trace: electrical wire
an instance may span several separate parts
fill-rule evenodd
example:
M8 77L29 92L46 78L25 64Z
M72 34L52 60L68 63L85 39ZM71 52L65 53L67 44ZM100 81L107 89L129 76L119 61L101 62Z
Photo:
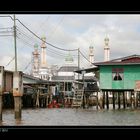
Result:
M21 35L26 36L29 40L30 38L30 42L31 40L34 44L34 42L39 43L41 42L39 41L33 37L29 35L24 31L22 30L18 27L17 28L17 32ZM33 42L33 40L34 40L34 41Z
M71 49L66 49L60 48L54 45L52 45L52 44L45 41L45 43L57 49L65 51L77 51L79 49L73 49L69 50ZM42 41L42 39L32 31L25 25L18 19L15 19L23 26L30 32L40 40Z
M58 27L58 25L60 25L64 19L64 15L60 20L56 27L54 29L48 37L49 39L53 37L50 36L53 34L54 35Z
M90 63L91 63L85 56L81 51L79 51L82 56Z
M50 17L51 16L46 16L48 17L44 20L45 21L41 23L39 28L36 32L38 33L41 29L42 31L43 24L48 21L48 20Z
M16 20L24 27L31 33L40 40L42 41L42 39L32 31L18 19L16 17L15 21ZM65 51L77 51L79 49L70 49L72 50L68 49L64 49L51 44L52 43L49 43L45 41L45 43L57 49ZM0 16L1 17L10 17L14 22L14 19L10 16Z
M23 43L25 45L31 48L34 48L32 47L33 45L29 43L25 40L26 39L21 38L18 36L17 35L17 39Z
M30 65L32 63L32 59L25 67L23 71L24 72L26 71L24 70L28 70L27 69Z
M14 35L0 35L0 37L12 36Z
M5 68L6 67L11 64L11 62L16 58L14 57L6 64Z

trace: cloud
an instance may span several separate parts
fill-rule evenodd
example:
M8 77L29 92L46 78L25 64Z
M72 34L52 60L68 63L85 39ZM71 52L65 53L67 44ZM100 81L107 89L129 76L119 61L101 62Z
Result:
M14 57L8 56L4 56L1 58L0 65L0 66L4 66L6 70L14 70L15 67L13 66L15 66L14 63L15 62L13 58ZM14 61L11 61L12 60ZM10 64L10 62L11 62L11 63Z
M124 15L118 14L120 15L106 14L102 15L98 14L98 15L93 14L87 15L89 14L71 15L41 15L32 15L17 15L16 17L20 19L27 27L40 36L45 35L48 42L61 48L67 49L71 49L80 48L81 52L88 58L88 50L90 45L94 45L94 53L95 61L104 61L104 39L107 34L110 40L109 44L110 46L110 53L111 51L110 58L112 59L125 56L134 54L138 54L140 46L140 15ZM25 35L20 36L24 41L18 39L18 46L19 50L18 53L19 59L18 64L21 71L27 64L31 58L31 54L33 50L33 44L38 43L40 47L40 42L35 36L32 40L33 35L29 32L17 22L17 26L27 35L26 39L27 43L25 43ZM13 38L9 39L10 38L0 38L1 45L0 50L1 48L0 54L4 65L7 62L14 56L14 52L13 48L14 48ZM68 52L61 51L51 47L51 46L47 45L47 61L49 65L54 64L63 65L65 57L68 53ZM3 19L3 21L0 21L0 27L6 27L13 26L13 22L9 20ZM87 60L85 60L81 55L81 67L85 66L89 64ZM77 58L78 52L72 52L70 53L75 56L74 58L76 64L78 62Z

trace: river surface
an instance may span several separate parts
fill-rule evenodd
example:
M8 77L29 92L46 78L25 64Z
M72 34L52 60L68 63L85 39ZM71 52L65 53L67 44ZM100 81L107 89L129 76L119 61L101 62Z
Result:
M72 126L111 126L116 125L120 126L123 125L128 126L126 125L136 126L140 125L140 109L134 110L135 109L130 109L122 110L124 109L117 110L119 109L113 110L114 109L105 110L107 109L101 110L96 110L95 108L85 109L81 109L61 108L55 108L51 109L45 108L37 108L33 109L32 108L28 109L22 109L22 119L17 121L17 120L14 119L14 111L13 109L9 109L3 110L3 120L1 124L0 125L3 126L67 126L65 125Z

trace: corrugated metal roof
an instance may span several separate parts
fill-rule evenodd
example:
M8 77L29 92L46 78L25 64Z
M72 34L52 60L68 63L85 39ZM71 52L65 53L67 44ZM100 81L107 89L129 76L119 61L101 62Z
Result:
M78 68L77 66L61 66L63 67L59 67L61 68L57 71L62 72L72 72L79 69Z
M98 62L100 63L95 63L93 64L97 66L102 65L140 65L140 61L139 63L137 62L138 63L132 62L133 63L121 62Z
M76 70L73 72L80 73L81 75L82 71L86 71L86 73L98 71L96 70L100 70L99 69L98 67L92 67L84 69Z
M117 59L113 59L109 61L100 62L94 63L93 64L97 66L102 65L140 65L140 55L138 55L134 54L136 55L125 56L127 57L122 57Z
M97 82L99 80L95 77L87 76L84 76L84 81L87 82ZM78 79L75 81L79 81L83 82L83 79Z
M125 60L132 58L140 58L140 55L138 55L134 54L134 55L127 56L115 59L110 60L113 61L115 61L122 60L120 61Z
M53 75L52 80L57 80L55 81L59 80L57 81L62 80L74 80L74 76L54 76Z

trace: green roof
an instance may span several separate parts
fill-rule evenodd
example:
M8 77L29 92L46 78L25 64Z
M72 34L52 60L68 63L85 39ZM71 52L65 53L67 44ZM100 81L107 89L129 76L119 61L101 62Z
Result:
M66 56L65 61L73 62L73 58L70 53Z
M46 37L44 36L41 37L42 40L46 40Z
M36 44L35 43L34 48L38 48L38 44Z

